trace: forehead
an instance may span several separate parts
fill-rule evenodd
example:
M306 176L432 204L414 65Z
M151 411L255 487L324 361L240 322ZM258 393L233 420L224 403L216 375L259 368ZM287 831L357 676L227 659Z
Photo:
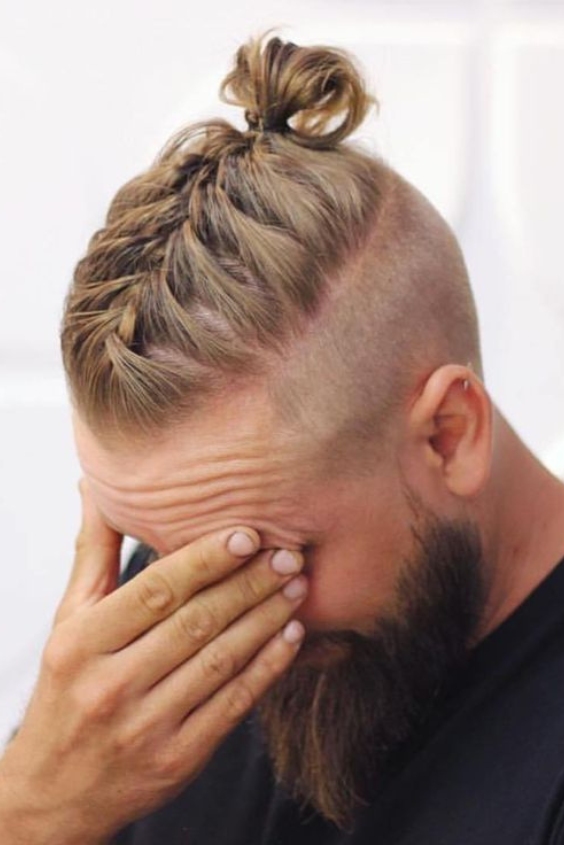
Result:
M75 417L75 436L80 463L99 507L106 520L118 530L142 540L164 554L206 533L242 523L258 529L265 545L286 545L298 547L312 541L322 522L319 507L308 511L304 505L313 472L302 442L277 425L268 406L259 400L245 397L228 405L216 406L172 429L157 440L140 445L106 446L96 439L79 417Z

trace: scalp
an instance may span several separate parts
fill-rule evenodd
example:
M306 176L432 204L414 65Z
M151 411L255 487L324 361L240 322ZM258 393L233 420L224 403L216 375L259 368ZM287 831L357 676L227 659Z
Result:
M275 402L287 424L296 423L310 430L317 443L329 445L335 458L350 457L351 449L361 452L362 442L381 440L416 389L433 370L446 363L470 364L478 374L482 373L477 317L464 260L455 236L440 214L417 189L388 167L380 209L367 240L329 282L327 301L281 366L270 390Z

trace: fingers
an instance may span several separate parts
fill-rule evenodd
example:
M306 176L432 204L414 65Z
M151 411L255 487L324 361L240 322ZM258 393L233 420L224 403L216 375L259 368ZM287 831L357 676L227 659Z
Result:
M286 585L302 569L303 559L297 552L281 551L266 551L259 554L244 567L237 570L220 583L202 590L190 601L122 652L120 670L125 677L131 678L131 691L146 690L168 675L178 666L186 661L215 638L236 619ZM268 625L264 640L277 630L275 615L272 620L274 627ZM287 601L282 601L281 607L287 610Z
M120 550L122 538L105 523L92 497L86 481L82 479L79 485L82 504L82 523L76 542L75 558L68 585L56 615L55 624L61 623L80 607L92 605L116 588L119 576Z
M297 620L293 620L267 643L240 673L220 689L204 704L185 719L175 744L180 759L190 759L193 769L195 761L200 760L203 766L217 747L243 718L255 707L263 696L281 677L295 659L304 636L303 626Z
M99 653L118 651L174 613L200 590L224 578L245 561L258 549L260 540L257 532L247 528L234 528L219 534L208 535L153 564L131 581L104 599L91 609L88 619L84 621L82 636L89 651L93 648Z
M203 705L212 695L238 675L264 645L285 627L307 594L307 584L304 576L299 576L262 603L251 609L211 642L154 687L146 700L153 712L168 712L172 721L182 722L190 712Z

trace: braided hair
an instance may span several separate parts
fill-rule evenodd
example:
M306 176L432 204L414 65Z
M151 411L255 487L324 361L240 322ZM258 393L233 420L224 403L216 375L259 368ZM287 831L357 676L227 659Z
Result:
M63 359L75 406L94 432L150 433L186 413L209 394L238 379L267 372L273 359L283 357L288 343L313 319L327 293L328 279L366 237L378 208L386 166L344 141L359 126L372 102L350 57L342 51L320 47L300 47L275 37L250 42L237 51L234 66L220 87L223 99L242 108L248 125L239 130L222 119L188 126L171 139L153 165L120 189L111 204L104 227L94 235L76 270L66 302L62 330Z

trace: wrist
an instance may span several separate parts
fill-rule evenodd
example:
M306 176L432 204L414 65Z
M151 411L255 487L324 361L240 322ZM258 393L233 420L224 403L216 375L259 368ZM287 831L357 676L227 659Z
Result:
M4 761L0 759L0 840L3 845L108 845L109 839L85 836L83 831L79 832L61 818L59 818L56 810L45 807L37 799L36 791L5 771Z

